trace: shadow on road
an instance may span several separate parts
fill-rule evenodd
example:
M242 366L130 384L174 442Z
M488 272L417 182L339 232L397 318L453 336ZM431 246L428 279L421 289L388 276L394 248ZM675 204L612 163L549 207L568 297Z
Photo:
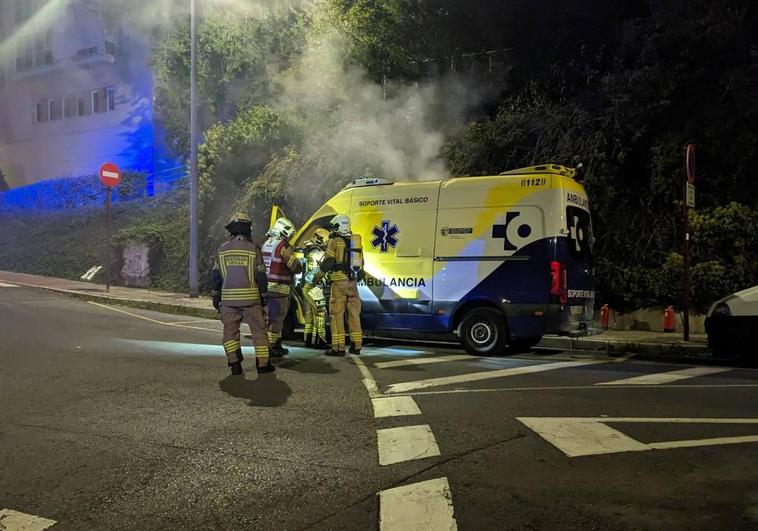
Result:
M268 374L258 375L257 379L250 380L243 376L229 376L219 382L220 389L225 393L236 398L243 398L250 401L246 405L260 407L278 407L285 404L292 393L291 388L284 382L278 379L276 373L270 373Z
M314 359L303 360L293 359L286 359L283 361L276 364L277 368L292 370L300 373L319 374L326 375L340 372L337 368L333 367L329 362L322 358L318 358Z

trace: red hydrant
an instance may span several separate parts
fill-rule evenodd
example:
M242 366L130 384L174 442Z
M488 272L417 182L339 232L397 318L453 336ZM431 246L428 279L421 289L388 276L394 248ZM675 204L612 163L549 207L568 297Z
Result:
M601 327L605 330L609 330L609 320L610 310L608 304L603 304L600 309L600 319Z
M664 310L663 331L668 333L675 332L675 323L676 315L673 306L669 306Z

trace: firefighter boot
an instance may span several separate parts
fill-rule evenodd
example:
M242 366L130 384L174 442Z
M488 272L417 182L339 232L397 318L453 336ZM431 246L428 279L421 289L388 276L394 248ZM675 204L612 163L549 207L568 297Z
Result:
M359 348L355 348L355 344L351 344L349 351L350 354L359 355L361 354L361 349Z
M289 350L283 347L281 339L277 339L275 343L272 348L272 353L275 357L280 358L286 356L289 352Z
M332 348L325 353L326 356L343 357L347 354L345 352L344 350L336 351Z
M235 376L238 375L242 375L243 373L243 369L241 363L240 361L230 364L231 374Z
M266 365L261 366L259 365L257 359L256 362L256 369L258 374L262 374L274 372L276 370L274 366L272 364L269 357L269 359Z
M314 345L314 348L318 350L326 350L330 349L330 345L323 338L319 337L318 337Z
M312 334L309 334L307 336L306 334L304 345L305 348L313 348Z

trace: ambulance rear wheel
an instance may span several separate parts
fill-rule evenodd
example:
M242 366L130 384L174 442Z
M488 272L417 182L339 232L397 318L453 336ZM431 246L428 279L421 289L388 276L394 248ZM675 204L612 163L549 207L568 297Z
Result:
M496 310L489 308L479 308L471 311L461 320L460 337L464 348L469 354L477 356L495 356L503 354L506 350L508 342L508 331L505 316Z

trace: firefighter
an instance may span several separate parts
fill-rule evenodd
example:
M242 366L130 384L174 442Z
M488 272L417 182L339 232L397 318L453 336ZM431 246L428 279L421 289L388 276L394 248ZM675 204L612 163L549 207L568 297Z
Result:
M243 360L240 339L240 326L243 321L248 324L253 338L256 358L256 368L258 373L267 373L275 370L270 361L265 319L263 310L267 287L267 281L261 250L251 239L251 220L246 213L235 213L225 228L230 233L230 239L219 248L212 272L212 293L213 305L220 314L223 325L223 345L232 375L241 375L243 371L241 364Z
M288 240L295 232L293 223L285 217L277 219L272 229L267 234L268 238L262 248L268 283L268 303L267 307L268 327L268 340L271 347L271 352L274 357L282 357L289 352L282 345L282 336L283 324L289 310L291 289L294 275L300 271L302 263L294 254L294 250Z
M332 349L325 354L332 356L345 356L346 338L344 317L347 310L349 334L351 345L350 354L360 354L362 346L362 333L360 320L361 304L356 283L363 278L363 261L359 235L352 234L350 220L347 215L337 215L331 221L332 232L321 265L321 270L329 273L331 284L329 303L332 339Z
M322 228L317 228L312 238L304 244L304 254L303 297L305 301L305 318L304 333L305 347L309 348L314 347L320 349L327 346L326 337L326 322L325 307L326 303L322 284L324 276L320 269L320 262L324 256L325 248L330 232Z

